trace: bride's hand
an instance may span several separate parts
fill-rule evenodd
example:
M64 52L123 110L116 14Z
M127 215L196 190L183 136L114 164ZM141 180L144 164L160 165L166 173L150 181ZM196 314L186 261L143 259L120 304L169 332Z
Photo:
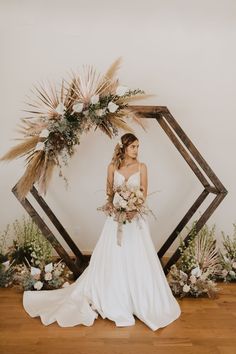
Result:
M108 211L109 215L112 215L113 209L113 203L111 202L107 202L106 205L106 210Z

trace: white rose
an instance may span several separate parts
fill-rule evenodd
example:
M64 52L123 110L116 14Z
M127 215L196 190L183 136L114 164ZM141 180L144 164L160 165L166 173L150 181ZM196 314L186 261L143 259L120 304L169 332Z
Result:
M202 273L201 269L200 269L198 265L197 267L191 270L191 274L197 276L195 277L199 277Z
M65 282L62 286L64 289L64 287L68 287L70 285L69 282Z
M30 274L34 276L35 275L37 275L41 273L41 269L34 267L31 266L31 270Z
M77 113L82 112L84 104L82 103L78 103L74 105L73 106L73 111L75 112L79 112Z
M235 276L235 272L232 270L230 272L229 270L229 274L232 276Z
M228 272L226 269L223 269L222 274L224 277L227 276Z
M99 95L95 95L91 97L90 102L93 104L97 104L99 101Z
M46 272L44 278L46 279L44 280L48 280L47 281L52 279L52 273L48 272Z
M120 203L120 207L125 208L127 207L127 202L125 200L121 200Z
M119 106L114 103L112 102L113 101L109 102L108 106L108 110L112 113L116 112L116 110L117 110Z
M188 291L189 293L190 287L190 286L186 284L185 284L183 288L183 291L187 293Z
M104 115L106 110L104 109L100 109L96 110L97 117L98 116L100 117Z
M34 285L34 287L36 290L40 290L43 286L43 283L41 281L37 281Z
M191 275L190 278L190 280L192 284L196 283L196 277L193 275Z
M63 115L65 110L66 110L65 105L64 107L63 103L59 103L55 110L58 114Z
M52 262L50 263L44 266L46 267L44 268L45 270L45 272L51 272L53 270L53 266Z
M35 147L35 151L37 151L44 150L45 146L43 142L38 142L36 146Z
M125 94L127 91L128 93L129 88L125 86L118 86L116 90L116 95L121 96Z
M43 129L40 134L40 135L38 136L47 138L49 134L49 130L47 129Z
M232 265L233 268L236 269L236 262L233 262Z

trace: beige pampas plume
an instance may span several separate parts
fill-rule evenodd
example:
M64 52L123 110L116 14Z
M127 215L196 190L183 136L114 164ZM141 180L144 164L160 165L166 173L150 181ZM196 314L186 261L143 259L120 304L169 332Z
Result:
M19 144L14 147L11 148L5 155L0 158L0 161L9 160L13 160L19 157L23 156L27 154L34 149L36 145L38 142L39 138L38 136L34 136L34 137L27 138L26 140Z

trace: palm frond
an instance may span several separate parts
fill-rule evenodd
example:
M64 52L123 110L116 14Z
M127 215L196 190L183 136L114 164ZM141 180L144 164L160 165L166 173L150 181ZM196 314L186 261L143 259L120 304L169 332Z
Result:
M40 150L35 152L34 155L28 164L27 168L26 168L25 172L18 182L16 187L18 195L20 200L24 199L27 194L31 189L32 188L34 183L39 179L44 160L45 155L44 151Z
M25 155L29 152L35 147L38 142L39 139L38 136L33 136L35 137L28 138L23 142L11 148L4 156L0 158L1 161L6 160L12 160Z
M116 115L117 116L111 116L109 119L112 123L113 124L118 128L128 132L134 133L134 130L123 120Z
M120 57L114 61L111 65L107 71L104 76L106 79L107 80L112 80L120 67L120 65L122 61L122 57Z

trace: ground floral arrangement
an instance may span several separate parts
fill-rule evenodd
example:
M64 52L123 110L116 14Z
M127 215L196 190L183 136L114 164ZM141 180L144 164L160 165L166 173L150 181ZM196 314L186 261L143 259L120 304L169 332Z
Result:
M23 217L22 220L15 220L12 225L8 225L6 229L0 235L0 287L17 287L23 290L47 290L65 287L74 282L72 273L60 258L53 262L52 252L53 248L30 218ZM217 281L231 282L236 280L236 224L232 224L234 229L232 236L226 235L222 231L222 248L218 249L216 245L215 232L215 224L210 229L206 223L197 234L194 229L195 223L191 229L190 241L187 247L179 234L180 243L179 248L181 256L177 262L171 268L167 276L168 282L174 295L181 298L188 296L196 297L203 296L214 298L218 292Z
M73 281L72 273L60 258L53 262L52 251L53 249L51 245L45 238L37 226L33 223L32 219L23 217L22 221L15 220L12 225L8 225L6 229L0 236L0 287L17 287L23 290L44 290L55 289L67 286ZM9 242L10 236L14 236L12 243L10 245Z
M181 236L179 237L180 241L179 250L181 255L176 264L172 265L167 277L170 286L172 290L173 294L181 298L185 296L191 296L196 297L205 295L211 298L216 297L217 293L220 289L217 286L217 281L221 281L228 282L236 279L236 225L233 223L234 231L231 238L228 234L226 237L223 231L222 233L223 245L222 251L216 247L215 230L215 224L210 229L206 223L198 233L195 232L195 223L194 221L190 237L190 241L187 247Z
M134 110L129 108L129 104L135 100L143 99L150 96L145 94L143 90L130 88L121 85L115 76L121 61L119 57L110 67L104 75L99 75L91 65L84 65L83 70L77 74L73 74L69 80L62 79L60 87L51 84L45 85L40 84L32 90L34 97L27 102L30 108L26 111L31 116L22 118L19 132L23 135L22 142L9 150L0 160L5 161L13 160L22 156L26 157L26 170L17 184L17 192L20 199L23 200L36 182L39 188L39 193L46 193L54 168L59 166L59 175L67 181L62 172L62 165L67 165L70 157L74 154L76 146L80 144L81 135L95 129L99 129L110 138L117 136L120 129L129 132L134 132L128 122L134 122L145 128L144 120Z

